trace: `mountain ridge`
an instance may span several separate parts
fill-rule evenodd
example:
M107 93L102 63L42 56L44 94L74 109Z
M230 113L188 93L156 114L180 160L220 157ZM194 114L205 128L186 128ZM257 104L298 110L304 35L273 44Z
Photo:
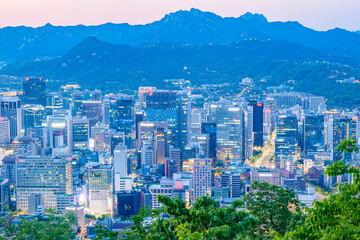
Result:
M90 36L95 36L100 40L116 44L123 44L133 46L151 43L168 42L190 44L230 44L245 40L282 40L295 43L327 52L343 55L360 56L360 35L356 33L338 29L323 31L318 31L305 27L297 22L270 22L261 14L253 14L247 13L238 17L223 17L210 12L206 12L196 9L188 11L179 11L168 14L160 20L142 25L132 25L125 23L108 23L90 26L81 25L71 26L54 26L49 24L36 28L22 26L18 27L6 27L0 29L0 62L14 62L19 61L52 59L62 56L83 39Z

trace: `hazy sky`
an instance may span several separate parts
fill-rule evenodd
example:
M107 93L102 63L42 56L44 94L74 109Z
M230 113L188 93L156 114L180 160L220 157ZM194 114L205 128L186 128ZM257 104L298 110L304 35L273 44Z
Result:
M360 29L360 0L0 0L0 27L21 25L32 26L41 26L48 22L54 25L71 25L82 24L89 25L100 24L108 22L120 23L127 22L131 24L142 24L161 19L165 14L179 10L188 10L193 7L205 11L211 11L224 17L229 16L238 17L246 12L261 13L265 15L269 21L298 21L306 26L320 30L325 30L337 27L344 28L350 30L356 30Z

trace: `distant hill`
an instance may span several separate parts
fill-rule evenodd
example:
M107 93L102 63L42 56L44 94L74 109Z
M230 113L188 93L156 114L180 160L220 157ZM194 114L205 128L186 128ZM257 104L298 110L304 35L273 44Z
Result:
M207 45L172 43L145 44L140 46L118 45L101 41L94 37L88 37L79 43L63 56L54 60L27 62L11 64L0 70L0 74L4 74L20 76L42 76L49 79L60 80L59 84L66 82L76 81L84 87L92 88L99 88L106 91L128 88L135 89L142 85L151 85L162 87L163 80L169 78L180 78L189 79L194 84L228 82L236 83L245 77L250 77L258 81L265 77L269 82L261 84L276 85L290 79L296 80L295 89L322 95L331 99L338 98L338 103L353 104L360 104L360 98L358 92L360 88L354 85L349 88L345 85L337 84L335 80L345 77L343 75L359 77L360 62L359 58L340 56L282 40L244 40L236 43L224 45L214 44Z
M136 46L146 44L170 42L184 44L231 44L247 40L280 40L294 43L322 51L343 55L360 56L360 34L340 29L335 29L327 31L317 31L307 28L296 22L268 22L264 15L247 13L237 18L228 17L224 18L210 12L204 12L197 9L192 9L188 11L180 11L166 15L163 19L144 25L117 24L109 23L96 26L53 26L49 24L39 28L23 27L6 27L0 29L0 62L13 62L17 61L49 59L62 56L82 40L90 36L95 36L100 40L115 44L123 44L131 46Z

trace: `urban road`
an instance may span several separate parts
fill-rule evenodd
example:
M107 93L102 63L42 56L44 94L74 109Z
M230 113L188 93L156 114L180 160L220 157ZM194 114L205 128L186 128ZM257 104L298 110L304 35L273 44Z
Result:
M275 168L274 162L270 160L274 154L275 150L275 145L276 131L273 131L271 135L270 139L262 149L262 153L260 157L257 158L254 162L250 163L250 166L259 168L257 167Z

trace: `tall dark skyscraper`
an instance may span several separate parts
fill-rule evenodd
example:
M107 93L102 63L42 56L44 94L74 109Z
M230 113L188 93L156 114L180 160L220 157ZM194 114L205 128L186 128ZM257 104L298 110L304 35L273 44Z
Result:
M23 91L24 93L23 98L24 104L38 104L44 106L46 106L46 91L45 82L41 79L43 78L26 78L24 82L23 83Z
M178 99L176 125L176 133L175 138L176 138L175 142L178 148L182 150L184 149L184 148L187 144L189 140L189 132L190 126L189 126L191 110L191 103L189 94L190 95L188 91L180 91L176 94L178 95Z
M201 133L205 133L209 134L210 141L209 146L209 157L212 158L216 158L217 148L217 142L216 144L217 138L216 132L217 130L217 124L215 123L211 123L207 122L209 123L202 123L201 126Z
M262 147L263 145L263 104L261 103L259 103L255 100L251 100L249 103L249 105L253 107L253 129L254 141L253 143L254 147Z
M305 115L304 122L303 127L304 125L304 142L303 144L305 153L310 152L314 152L324 147L324 115Z
M134 124L134 96L122 96L117 99L110 99L110 127L115 130L119 132L125 132L125 143L129 150L131 149L133 144Z
M342 160L340 159L344 157L346 161L350 158L351 158L350 154L343 153L338 151L335 149L341 142L342 141L347 138L348 140L351 136L353 127L352 126L352 119L348 119L342 118L344 119L334 119L333 122L333 161L337 161Z

